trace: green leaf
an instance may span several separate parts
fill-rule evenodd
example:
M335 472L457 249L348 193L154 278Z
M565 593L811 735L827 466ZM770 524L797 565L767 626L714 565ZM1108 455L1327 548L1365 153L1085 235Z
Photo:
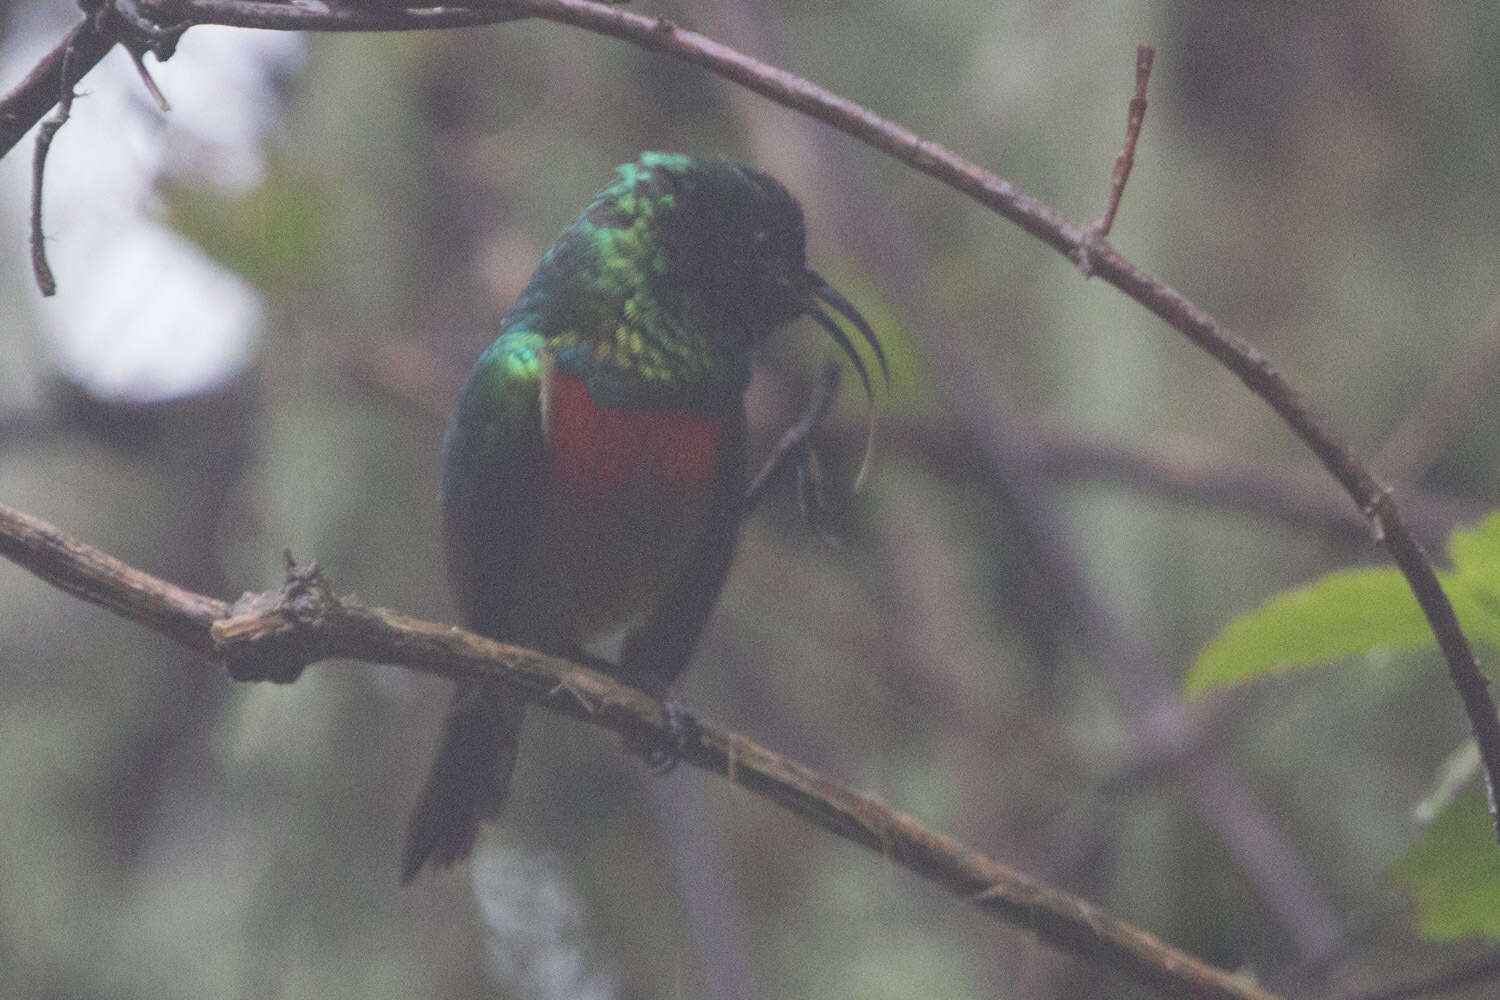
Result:
M1447 548L1454 570L1444 578L1444 584L1465 631L1471 639L1500 647L1500 513L1488 515L1476 528L1466 531L1456 531L1450 536Z
M1417 909L1417 930L1425 937L1436 940L1451 940L1472 935L1500 938L1500 853L1483 791L1476 787L1440 813L1423 835L1393 866L1392 875L1412 892Z
M1200 652L1184 682L1184 694L1195 695L1213 687L1240 683L1268 673L1327 663L1376 650L1411 651L1436 647L1436 640L1404 578L1394 569L1366 569L1334 572L1306 586L1274 596L1256 610L1234 620ZM1473 641L1500 648L1500 515L1497 511L1471 529L1454 531L1446 545L1454 571L1438 575L1466 634Z
M1446 548L1456 576L1477 576L1493 580L1500 580L1500 512L1488 514L1475 528L1468 530L1456 530L1450 535Z
M1404 578L1394 569L1361 569L1331 573L1309 585L1276 595L1259 608L1232 621L1223 632L1202 649L1184 681L1184 693L1194 696L1212 687L1237 683L1265 674L1322 663L1379 649L1410 651L1436 642Z

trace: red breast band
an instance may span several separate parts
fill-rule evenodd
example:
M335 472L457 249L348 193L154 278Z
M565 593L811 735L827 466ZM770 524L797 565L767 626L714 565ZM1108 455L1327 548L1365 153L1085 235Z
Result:
M728 425L729 417L678 410L632 410L600 405L591 398L584 380L555 368L551 374L548 405L549 431L548 466L552 485L576 495L594 495L605 498L640 485L672 493L699 495L709 488L717 472L719 447Z

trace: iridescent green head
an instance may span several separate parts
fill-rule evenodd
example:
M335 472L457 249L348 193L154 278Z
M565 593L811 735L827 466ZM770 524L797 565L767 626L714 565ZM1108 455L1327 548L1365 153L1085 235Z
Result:
M695 387L740 392L748 376L750 354L758 344L794 318L807 313L824 327L851 359L870 393L869 373L851 341L824 306L829 305L852 323L870 346L884 372L886 363L881 347L863 318L806 265L804 224L799 204L779 182L762 172L729 160L695 158L678 154L648 153L617 169L615 182L600 192L550 250L512 316L534 324L550 313L557 322L544 324L562 365L586 377L607 395L641 388L672 392ZM573 305L558 311L555 300L562 294Z
M714 330L725 347L745 351L802 312L807 296L804 225L800 206L780 183L763 173L728 160L694 160L685 156L647 153L637 162L619 168L619 182L602 193L591 214L625 224L644 213L650 216L662 263L657 288L664 297L692 299L715 319Z

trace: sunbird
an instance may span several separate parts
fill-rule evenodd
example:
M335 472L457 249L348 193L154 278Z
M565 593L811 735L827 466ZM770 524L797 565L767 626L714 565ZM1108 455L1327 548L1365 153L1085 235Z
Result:
M726 579L744 509L746 434L745 398L755 347L797 317L807 315L823 327L850 359L873 406L869 369L829 307L859 331L889 382L888 360L869 324L847 300L806 265L802 208L779 182L759 170L728 160L650 152L623 166L553 243L467 380L445 434L442 503L445 568L463 625L488 637L565 656L628 628L615 675L666 703ZM426 864L447 867L471 852L480 821L497 818L515 766L525 701L499 687L459 686L433 766L411 819L402 861L402 882L410 882Z

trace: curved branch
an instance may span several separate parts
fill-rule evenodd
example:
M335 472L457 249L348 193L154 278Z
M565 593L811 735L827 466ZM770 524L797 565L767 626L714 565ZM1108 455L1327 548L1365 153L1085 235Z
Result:
M167 584L65 534L44 521L0 505L0 555L65 591L223 661L235 678L288 681L317 660L338 657L393 664L451 679L477 683L501 681L548 710L623 733L627 747L645 746L644 735L665 730L658 701L577 663L487 639L455 627L417 620L336 597L316 567L298 567L288 559L287 582L280 591L248 595L233 605ZM1085 902L989 858L951 838L933 832L873 798L842 787L817 773L719 725L701 722L701 740L686 751L683 759L775 802L806 821L885 856L993 916L1034 932L1038 937L1085 960L1099 962L1135 980L1176 995L1239 1000L1276 1000L1271 994L1196 959Z
M1406 578L1435 635L1484 759L1493 820L1500 837L1500 817L1493 792L1500 780L1500 717L1469 643L1427 557L1401 517L1391 492L1373 477L1336 434L1254 347L1243 341L1181 293L1144 272L1085 227L1066 221L1047 205L1018 191L1007 181L931 141L809 81L662 20L581 0L504 0L510 9L612 36L689 61L847 133L963 193L1070 258L1087 252L1093 273L1151 311L1229 369L1284 420L1353 499ZM230 0L189 0L189 4L226 3Z
M1500 781L1500 717L1468 641L1426 555L1399 512L1390 490L1376 479L1262 355L1177 290L1148 275L1085 226L1069 222L1049 206L1017 190L1011 183L927 139L799 76L760 61L663 18L643 15L587 0L473 0L464 8L437 8L427 11L374 11L332 3L295 5L249 0L181 0L172 7L180 21L171 27L208 23L286 30L394 30L482 23L526 17L553 21L613 37L690 62L846 133L965 194L1073 260L1086 253L1091 272L1141 304L1223 364L1273 409L1314 454L1354 501L1407 580L1434 633L1467 714L1485 766L1497 836L1500 826L1493 790Z
M1073 260L1086 253L1090 271L1154 313L1227 367L1287 423L1355 502L1407 580L1434 633L1481 750L1498 837L1500 824L1494 793L1500 774L1500 716L1468 641L1426 555L1401 516L1389 489L1376 479L1262 355L1179 292L1142 271L1087 227L1069 222L1044 203L1017 190L1009 182L935 143L799 76L757 60L663 18L642 15L587 0L473 0L465 7L386 10L332 2L288 4L261 0L177 0L170 6L178 21L165 27L175 32L200 23L287 30L406 30L474 25L530 17L564 23L683 59L845 132L965 194ZM24 132L52 106L45 95L38 97L32 81L51 71L49 60L0 104L0 138Z

